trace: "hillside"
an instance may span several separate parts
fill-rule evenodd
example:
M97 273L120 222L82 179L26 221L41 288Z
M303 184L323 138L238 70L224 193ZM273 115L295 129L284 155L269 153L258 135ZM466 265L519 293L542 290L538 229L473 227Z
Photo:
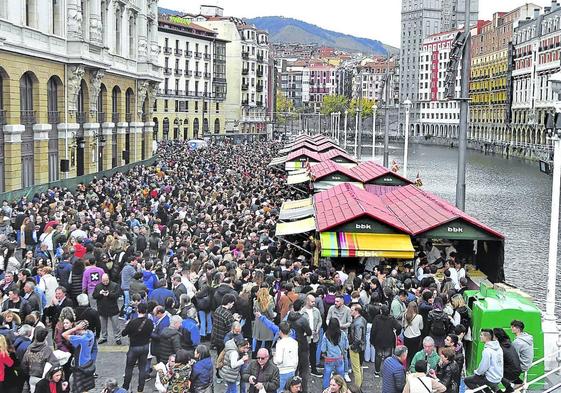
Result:
M277 16L267 16L247 19L248 23L253 24L258 28L269 32L270 36L271 42L282 43L297 43L310 44L315 43L321 45L354 52L373 53L379 55L385 55L388 49L392 53L397 51L397 48L392 47L374 39L362 38L325 29L296 19Z

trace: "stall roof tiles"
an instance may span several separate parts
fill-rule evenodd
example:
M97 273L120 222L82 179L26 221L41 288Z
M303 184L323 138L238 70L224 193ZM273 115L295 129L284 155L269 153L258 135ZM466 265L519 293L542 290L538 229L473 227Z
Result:
M418 235L425 232L457 219L461 219L477 227L482 230L502 239L505 236L480 222L441 198L422 190L412 185L401 187L396 187L391 191L379 197L387 208L406 225L412 235Z
M337 172L347 176L352 179L360 182L361 180L352 170L338 164L330 160L326 160L328 161L323 161L311 167L311 174L313 177L314 181L318 181L324 177Z
M294 160L301 156L305 156L315 161L319 162L323 161L321 154L311 150L303 148L297 150L292 152L288 155L287 160L289 162Z
M368 216L403 232L410 232L403 224L382 202L379 198L346 182L314 196L314 204L316 215L318 230L322 232L346 223L363 216Z
M360 177L361 181L366 182L379 178L388 174L391 174L401 179L406 182L411 184L412 182L404 177L398 174L393 172L389 169L372 161L361 162L357 167L352 168L352 171Z
M342 157L348 160L353 163L357 163L358 165L358 161L355 158L344 152L336 149L323 153L321 153L321 159L320 161L330 160L336 157Z

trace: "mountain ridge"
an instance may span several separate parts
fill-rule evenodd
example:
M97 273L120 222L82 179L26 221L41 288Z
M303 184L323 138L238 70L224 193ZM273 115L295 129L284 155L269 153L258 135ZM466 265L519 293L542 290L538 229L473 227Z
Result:
M315 43L321 45L354 52L372 53L376 55L386 55L388 51L394 54L398 49L389 45L387 45L378 40L355 36L330 30L298 19L279 16L262 16L264 17L246 18L246 22L254 25L258 28L269 32L271 42L276 43L295 43L310 44Z

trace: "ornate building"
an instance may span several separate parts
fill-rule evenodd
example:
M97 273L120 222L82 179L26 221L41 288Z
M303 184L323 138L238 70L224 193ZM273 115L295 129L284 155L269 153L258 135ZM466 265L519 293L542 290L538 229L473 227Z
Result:
M157 29L157 0L58 0L54 2L43 0L9 0L0 2L0 129L0 191L9 191L100 171L148 158L152 155L152 124L150 113L159 81Z

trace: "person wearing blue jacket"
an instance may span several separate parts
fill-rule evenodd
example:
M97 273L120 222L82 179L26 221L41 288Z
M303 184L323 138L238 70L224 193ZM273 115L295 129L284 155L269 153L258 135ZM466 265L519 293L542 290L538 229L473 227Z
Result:
M321 344L321 352L324 356L323 389L326 389L329 385L332 372L343 377L345 373L344 368L344 359L346 356L349 345L347 335L340 327L339 319L335 318L330 318L324 339Z
M177 301L175 294L171 290L167 288L167 284L165 279L158 280L159 287L153 290L148 297L148 300L153 300L157 302L160 306L165 306L165 300L169 297L173 298L176 303Z
M192 309L193 315L189 315L183 320L181 328L181 335L182 333L181 344L182 348L189 351L193 351L201 342L201 338L197 321L192 317L197 314L195 309Z
M394 350L393 355L384 360L382 368L382 393L402 393L406 383L406 369L404 365L407 359L407 347L403 346L397 346Z
M189 393L211 393L213 386L213 374L214 376L212 359L208 347L204 345L198 345L195 350L194 355L196 362L192 367L190 379L191 383Z
M153 264L151 261L146 261L144 265L143 278L143 283L146 285L147 289L147 293L149 296L156 286L158 281L158 277L156 275L152 270Z

